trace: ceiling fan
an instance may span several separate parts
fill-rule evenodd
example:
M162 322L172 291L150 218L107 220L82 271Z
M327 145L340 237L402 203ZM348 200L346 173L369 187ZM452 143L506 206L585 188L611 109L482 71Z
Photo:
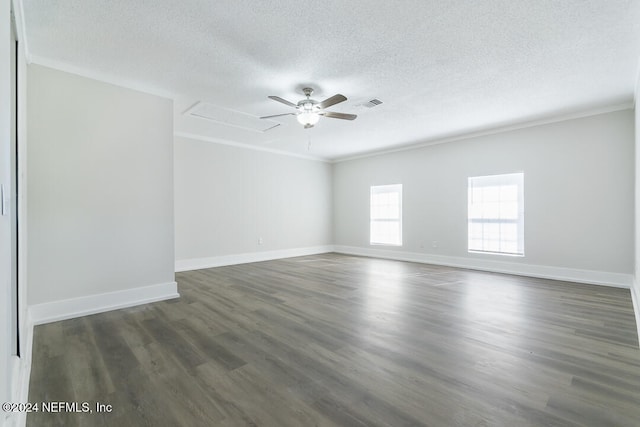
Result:
M313 88L304 88L303 92L307 98L295 104L277 96L267 96L271 99L289 106L295 108L297 112L286 113L260 117L260 119L265 119L282 116L291 115L296 115L299 123L303 125L305 129L313 127L319 120L321 116L346 120L354 120L358 115L341 113L337 112L325 111L325 108L329 107L347 100L345 96L337 94L321 102L316 101L310 98L313 92Z

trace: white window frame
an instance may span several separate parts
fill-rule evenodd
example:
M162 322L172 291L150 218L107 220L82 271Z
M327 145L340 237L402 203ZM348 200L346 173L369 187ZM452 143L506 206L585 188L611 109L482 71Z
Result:
M524 256L524 172L485 176L468 177L468 253L484 253L513 256ZM514 198L512 193L514 185L517 189L517 206L514 208ZM516 233L507 233L507 225L516 225ZM491 194L491 200L483 200L487 195L490 190ZM480 227L482 232L477 233ZM507 197L508 201L501 198ZM489 205L493 204L493 210Z
M379 185L370 187L370 245L391 246L402 246L402 184L393 184L389 185ZM375 195L383 193L397 193L398 195L397 217L393 216L386 217L374 214L375 207L373 203ZM382 223L385 222L396 222L398 225L398 232L397 239L385 239L378 235L375 235L375 224Z

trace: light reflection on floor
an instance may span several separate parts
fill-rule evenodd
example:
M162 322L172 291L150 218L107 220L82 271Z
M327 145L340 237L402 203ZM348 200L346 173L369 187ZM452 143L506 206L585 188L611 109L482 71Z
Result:
M387 339L388 335L393 333L403 326L405 315L403 310L406 288L406 284L403 280L408 270L405 264L394 262L383 261L379 263L369 263L366 268L367 280L363 283L362 292L363 301L362 316L368 326L363 331L362 339L374 342Z
M526 306L522 300L524 290L498 274L454 270L438 272L438 284L429 284L423 277L432 273L428 271L429 267L418 267L414 264L377 260L366 265L367 279L359 290L362 303L357 309L365 326L361 331L361 339L371 344L393 347L402 347L402 351L411 352L412 342L409 336L419 337L431 334L430 330L407 330L408 325L412 324L405 311L405 304L414 304L420 293L420 288L426 286L442 287L443 279L447 287L458 287L459 292L445 291L452 297L441 311L424 312L424 317L432 321L435 328L440 324L449 324L454 317L462 334L455 337L441 339L439 345L455 348L470 355L470 361L477 371L495 372L497 365L507 371L518 371L522 367L510 359L475 359L473 355L478 344L509 342L517 346L526 330ZM488 331L482 336L477 336L478 323L483 324L483 330Z
M464 300L464 309L469 320L494 323L498 326L503 327L516 326L524 320L522 300L522 288L507 282L501 277L496 275L487 274L487 275L473 280L469 283L465 285Z

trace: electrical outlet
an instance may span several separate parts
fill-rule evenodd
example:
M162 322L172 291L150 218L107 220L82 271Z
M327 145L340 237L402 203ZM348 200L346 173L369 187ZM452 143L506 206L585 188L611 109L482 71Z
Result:
M258 244L261 245L263 244L263 239L264 238L260 237L258 239Z
M432 247L435 248L439 247L438 246L438 242L437 241L433 241L432 243Z

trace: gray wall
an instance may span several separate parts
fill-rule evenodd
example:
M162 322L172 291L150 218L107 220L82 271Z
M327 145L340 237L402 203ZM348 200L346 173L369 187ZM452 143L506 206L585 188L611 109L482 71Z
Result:
M634 211L634 114L631 110L621 111L516 130L443 144L337 163L334 167L334 244L352 247L369 248L369 185L403 183L403 247L384 249L474 260L480 259L616 273L632 274L634 267L633 247ZM525 171L525 258L467 253L467 177L505 173Z
M173 192L173 101L32 64L28 70L28 208L29 305L93 295L174 281Z
M181 261L185 260L327 245L331 243L331 165L321 162L180 137L175 137L175 184L176 260Z

